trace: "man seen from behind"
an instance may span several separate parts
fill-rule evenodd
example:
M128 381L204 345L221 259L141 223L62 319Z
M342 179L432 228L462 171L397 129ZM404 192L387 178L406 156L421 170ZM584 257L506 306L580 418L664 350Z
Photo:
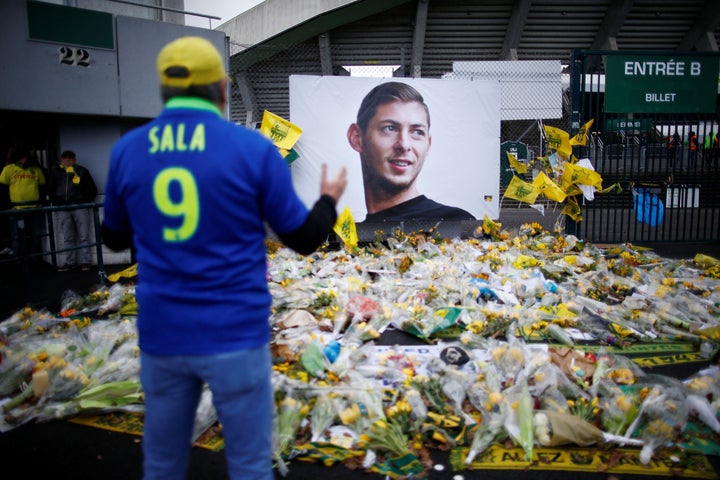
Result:
M146 405L143 440L144 479L186 478L195 414L204 384L208 384L224 437L228 477L234 479L272 480L272 399L269 316L271 299L266 280L266 224L287 246L307 255L326 240L337 218L336 205L347 184L345 167L329 180L323 164L319 199L309 211L294 191L288 167L274 145L260 134L224 120L220 114L227 101L227 77L220 54L213 44L201 37L182 37L164 46L156 59L165 108L155 120L126 134L112 149L106 192L103 240L113 250L135 246L138 269L137 285L139 346L141 351L141 379Z

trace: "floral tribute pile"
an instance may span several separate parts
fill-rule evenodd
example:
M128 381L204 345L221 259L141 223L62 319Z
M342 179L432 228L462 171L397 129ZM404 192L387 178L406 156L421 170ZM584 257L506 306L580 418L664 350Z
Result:
M432 451L450 451L454 469L470 469L492 448L520 448L528 465L537 462L538 449L566 445L604 449L635 448L644 466L670 451L679 467L698 439L706 445L720 445L720 368L712 363L720 336L720 265L716 259L702 255L686 260L672 260L625 245L603 249L568 235L546 232L538 224L527 224L511 235L497 223L486 222L473 239L443 239L433 231L407 234L397 231L363 246L327 248L305 257L268 240L268 283L274 298L270 320L276 396L275 457L279 471L287 472L293 461L304 460L364 469L397 478L422 478L432 467ZM109 411L143 412L143 400L138 378L134 285L126 280L81 297L69 291L58 314L24 308L0 324L0 409L0 432L27 423ZM639 344L683 343L704 360L696 374L680 379L645 372L624 352ZM196 438L213 425L218 429L209 393L203 398L196 424ZM387 337L408 339L400 345L385 341Z

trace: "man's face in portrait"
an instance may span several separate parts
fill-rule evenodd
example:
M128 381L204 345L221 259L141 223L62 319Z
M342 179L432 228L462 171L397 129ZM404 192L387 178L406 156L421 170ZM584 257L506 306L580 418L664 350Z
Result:
M365 184L372 189L391 194L403 191L413 185L422 168L431 144L428 115L422 104L415 102L392 102L378 106L375 114L370 120L364 133L356 131L355 141L351 141L352 147L360 153Z

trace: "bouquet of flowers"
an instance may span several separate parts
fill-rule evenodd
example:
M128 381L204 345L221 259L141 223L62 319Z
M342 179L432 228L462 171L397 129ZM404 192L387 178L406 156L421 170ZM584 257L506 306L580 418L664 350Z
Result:
M510 436L525 452L525 459L532 462L534 437L533 430L533 401L526 384L518 384L506 390L506 399L503 405L504 409L504 425L505 429Z
M313 406L310 411L310 418L311 440L313 442L319 441L326 431L334 422L338 414L338 406L336 401L330 396L329 392L322 392L315 397Z
M641 441L625 438L618 435L612 435L602 431L582 418L572 414L541 410L534 413L533 424L535 437L541 446L557 446L569 444L584 446L614 442L625 444L642 445Z
M687 407L683 393L680 389L673 387L665 387L655 386L646 394L635 421L631 424L624 436L628 439L639 426L643 426L641 434L644 443L640 455L641 462L647 466L657 448L672 442L687 420Z
M300 400L296 399L291 391L287 391L277 405L274 423L274 457L281 469L286 469L284 458L290 452L290 448L295 440L302 419L307 413L305 406Z

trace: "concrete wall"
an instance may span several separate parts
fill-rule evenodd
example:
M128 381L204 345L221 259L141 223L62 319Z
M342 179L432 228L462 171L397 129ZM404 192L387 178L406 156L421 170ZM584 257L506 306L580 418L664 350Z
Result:
M159 15L156 10L113 3L105 0L70 0L63 2L51 2L59 8L67 6L100 11L112 14L111 28L114 47L100 48L90 45L31 39L26 0L0 0L0 44L7 46L3 51L4 66L0 71L0 135L11 136L19 129L7 127L21 111L23 119L21 130L31 131L34 125L53 125L52 132L45 131L22 136L25 140L32 139L35 146L47 144L47 149L39 153L49 166L59 161L59 152L69 148L78 154L78 162L90 170L100 192L97 201L102 203L109 165L109 154L113 145L128 129L157 115L162 108L155 64L157 53L165 43L184 35L202 36L213 42L227 60L228 54L224 32L201 28L184 26L181 14L178 23L169 23L170 14ZM80 65L76 62L65 63L61 61L68 48L73 52L81 49L87 51L87 65ZM128 263L130 252L112 253L104 248L106 263ZM183 7L183 0L164 0L163 6ZM59 265L64 261L64 254L59 254ZM2 144L12 144L10 137ZM118 15L125 12L130 16Z
M297 26L308 20L331 10L360 1L358 0L266 0L260 4L219 26L215 30L223 31L230 39L233 46L232 54L237 53L243 49L258 43Z
M115 16L113 26L116 40L115 49L106 49L83 45L63 44L29 38L26 0L4 0L0 5L0 16L3 20L0 30L0 43L13 46L4 50L5 67L0 72L0 109L46 112L153 118L162 107L158 93L155 61L158 50L171 39L184 35L203 36L213 42L222 53L226 50L224 33L216 31L132 17ZM82 49L88 52L88 66L61 63L62 49Z

